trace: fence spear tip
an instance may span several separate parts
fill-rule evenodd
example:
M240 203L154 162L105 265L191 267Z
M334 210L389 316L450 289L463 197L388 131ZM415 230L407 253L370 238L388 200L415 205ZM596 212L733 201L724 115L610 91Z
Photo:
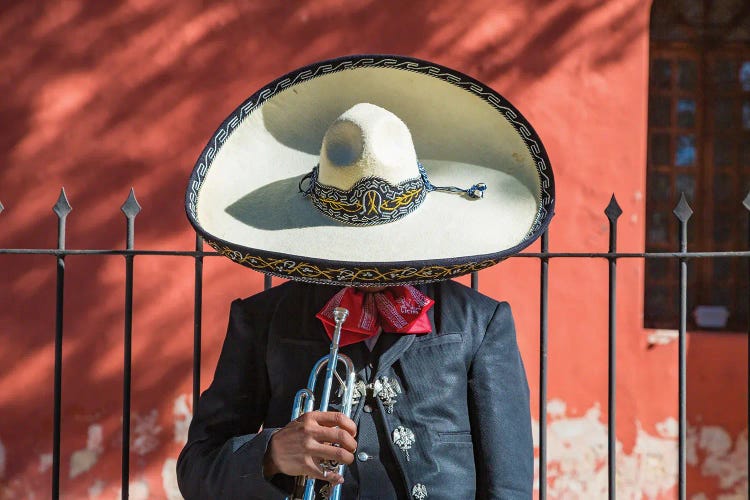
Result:
M64 187L62 187L59 196L55 205L54 204L53 210L59 218L63 218L67 216L72 210L72 208L67 197Z
M692 215L693 211L686 199L683 191L680 198L673 212L678 219L682 222L686 222Z
M746 209L750 211L750 190L747 195L743 201L743 204ZM1 203L0 206L1 207Z
M138 202L135 196L134 189L132 186L130 192L125 202L121 207L121 211L124 213L127 218L133 218L141 211L141 207Z
M621 216L623 212L616 199L614 193L613 193L610 201L604 212L609 220L613 222Z

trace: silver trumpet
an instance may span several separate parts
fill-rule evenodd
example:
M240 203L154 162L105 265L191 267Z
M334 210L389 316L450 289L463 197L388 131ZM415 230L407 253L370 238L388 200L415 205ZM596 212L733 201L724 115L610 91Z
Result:
M339 344L342 327L349 313L347 309L339 307L334 309L333 313L335 324L332 341L328 355L319 359L314 366L310 374L307 387L299 390L295 396L291 419L296 420L300 415L314 410L315 402L315 386L321 370L325 367L326 371L320 404L318 410L327 412L334 378L339 382L339 393L342 393L341 404L341 412L348 417L350 417L354 392L355 372L353 364L350 358L343 354L339 354ZM287 500L314 500L315 494L314 488L315 480L306 476L297 476L293 495ZM334 470L343 477L345 465L333 462L321 464L324 469ZM329 498L339 500L341 492L341 485L336 485L331 489ZM338 373L338 363L344 364L344 378Z

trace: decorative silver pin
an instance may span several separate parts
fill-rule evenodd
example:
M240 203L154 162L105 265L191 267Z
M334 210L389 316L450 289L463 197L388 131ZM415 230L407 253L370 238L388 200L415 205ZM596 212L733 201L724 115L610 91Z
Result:
M396 379L392 379L386 376L382 376L373 383L373 396L378 397L381 401L387 413L391 414L397 401L397 396L402 393L401 387Z
M352 408L356 408L361 398L366 398L367 386L363 380L357 379L354 386L352 400Z
M386 376L382 376L371 383L367 384L360 379L355 382L352 406L356 407L361 398L366 397L369 390L373 396L380 399L387 413L392 414L397 398L403 392L397 380Z
M395 445L399 447L405 454L406 460L410 462L410 458L408 450L410 449L415 441L415 435L410 429L403 426L399 426L394 429L392 434L392 438Z
M417 500L423 500L428 497L427 492L426 486L420 483L414 485L412 492L412 497Z

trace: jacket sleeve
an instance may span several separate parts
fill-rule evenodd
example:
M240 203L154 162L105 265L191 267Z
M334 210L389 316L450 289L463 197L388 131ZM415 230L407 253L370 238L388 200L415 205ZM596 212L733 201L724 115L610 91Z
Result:
M477 499L527 500L532 498L533 480L533 447L529 401L529 388L516 340L515 330L510 306L506 303L499 303L471 364L469 375L469 405L477 475Z
M177 474L180 491L186 499L283 499L287 494L279 487L289 480L288 476L275 476L273 482L264 478L262 465L266 448L274 429L260 430L268 406L269 386L265 360L265 348L267 340L267 328L258 327L259 317L247 303L238 300L232 303L228 330L211 385L201 396L189 428L188 440L178 459Z

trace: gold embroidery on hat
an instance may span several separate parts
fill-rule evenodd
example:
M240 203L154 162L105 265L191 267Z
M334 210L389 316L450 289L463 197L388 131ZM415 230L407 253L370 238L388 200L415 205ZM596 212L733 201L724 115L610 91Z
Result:
M375 225L395 221L414 211L423 201L427 193L426 186L422 177L407 180L395 185L378 177L368 177L360 179L348 191L318 183L318 166L299 180L299 190L312 201L313 205L324 214L338 221L359 226Z
M242 252L211 241L206 242L219 253L231 259L235 262L265 273L287 278L292 277L304 281L338 283L342 284L363 283L416 283L426 281L435 281L465 274L487 268L503 259L486 259L481 261L458 264L450 266L434 265L421 266L415 265L397 268L381 269L374 267L328 267L285 258L263 257Z
M373 190L368 190L365 194L364 198L367 209L367 215L379 215L381 212L382 201L379 193Z

